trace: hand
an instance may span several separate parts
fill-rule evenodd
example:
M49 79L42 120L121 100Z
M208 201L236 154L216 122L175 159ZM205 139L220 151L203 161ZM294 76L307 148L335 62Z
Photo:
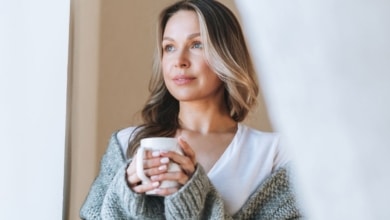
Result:
M149 177L167 172L169 160L169 158L165 157L160 157L160 153L156 152L146 151L146 154L144 158L144 171L145 175ZM126 170L126 176L127 182L130 187L134 192L139 193L144 193L151 190L155 189L159 186L160 182L158 181L153 181L148 184L141 184L141 180L138 176L136 170L136 157L135 156Z
M196 160L195 153L186 141L179 137L178 140L183 152L183 156L177 153L172 151L166 152L162 152L160 153L162 157L169 158L172 162L176 163L181 167L181 171L177 172L167 172L157 173L151 176L151 181L156 181L173 180L178 182L180 186L185 185L192 176L195 170ZM172 194L179 190L179 187L175 187L171 188L159 188L154 191L157 195L166 196Z

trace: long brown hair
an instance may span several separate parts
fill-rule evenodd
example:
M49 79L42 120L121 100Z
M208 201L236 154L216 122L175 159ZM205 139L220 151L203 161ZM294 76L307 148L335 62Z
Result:
M219 77L223 81L225 90L225 101L232 119L238 122L243 121L252 107L257 103L258 87L253 66L239 22L231 11L225 5L213 0L184 0L176 3L164 9L160 14L157 29L157 48L154 59L153 74L149 86L150 96L142 110L142 115L143 123L137 127L131 136L127 153L127 157L132 157L139 146L141 139L146 137L159 136L172 137L180 127L178 116L179 112L179 103L169 92L164 83L161 64L162 54L161 44L165 27L169 19L177 12L181 10L188 10L193 11L197 14L200 26L201 37L204 45L205 58L211 68Z

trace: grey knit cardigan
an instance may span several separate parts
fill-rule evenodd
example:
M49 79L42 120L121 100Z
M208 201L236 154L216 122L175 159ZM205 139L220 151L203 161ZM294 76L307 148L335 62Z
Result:
M232 216L229 215L224 208L224 204L218 192L208 178L203 168L198 164L192 178L177 192L166 197L150 196L133 192L128 186L125 179L125 171L127 166L130 161L126 160L122 152L121 147L115 133L113 133L106 152L102 159L101 163L100 172L92 185L88 195L80 211L80 218L89 220L94 219L116 220L135 219L151 219L155 220L160 219L236 219L299 219L301 215L296 201L289 177L289 169L282 168L275 172L262 183L239 211Z

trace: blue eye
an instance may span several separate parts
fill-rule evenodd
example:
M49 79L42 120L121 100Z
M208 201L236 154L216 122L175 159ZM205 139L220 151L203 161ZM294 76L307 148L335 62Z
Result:
M198 49L202 49L203 48L203 44L200 42L195 42L192 46L192 48Z
M167 45L164 47L164 51L169 52L171 52L175 50L174 46L172 45Z

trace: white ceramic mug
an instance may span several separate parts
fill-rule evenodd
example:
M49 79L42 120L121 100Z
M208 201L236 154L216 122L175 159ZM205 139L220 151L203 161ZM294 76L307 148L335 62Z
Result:
M182 155L183 155L181 148L178 143L177 138L163 137L153 137L141 139L139 148L136 155L136 169L138 177L142 180L142 184L146 184L152 181L145 175L144 170L143 162L145 154L145 151L149 150L150 151L174 151ZM178 183L175 181L166 180L161 182L159 188L168 188L178 186ZM167 172L176 172L181 170L180 166L173 162L169 162ZM147 194L154 194L153 190L145 193Z

